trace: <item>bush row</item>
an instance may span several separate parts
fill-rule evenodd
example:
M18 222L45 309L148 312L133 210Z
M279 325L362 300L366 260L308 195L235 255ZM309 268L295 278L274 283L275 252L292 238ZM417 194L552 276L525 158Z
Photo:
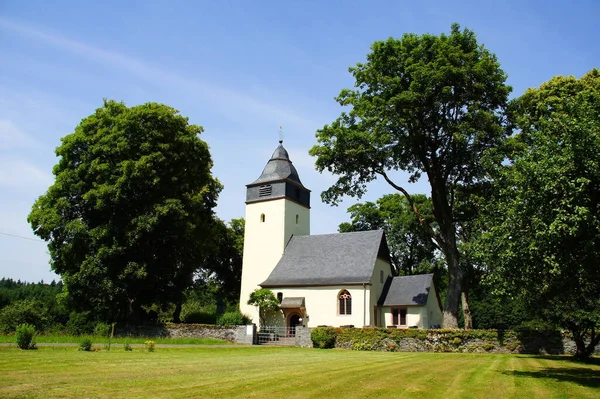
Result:
M310 332L314 347L323 348L338 348L373 351L470 352L529 353L564 353L563 340L564 336L561 332L550 330L522 330L518 331L504 330L465 330L443 329L430 330L416 329L358 328L347 328L317 327Z

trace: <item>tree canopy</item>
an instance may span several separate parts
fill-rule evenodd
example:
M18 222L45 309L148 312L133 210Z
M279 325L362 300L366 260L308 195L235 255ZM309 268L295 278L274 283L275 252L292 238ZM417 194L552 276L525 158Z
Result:
M467 194L469 186L476 185L485 175L484 161L486 152L497 147L507 134L501 124L503 112L511 88L505 84L506 76L495 56L478 43L474 32L454 24L449 35L406 34L400 39L391 38L373 44L365 62L349 68L355 79L355 89L343 89L337 98L339 105L352 107L331 124L323 127L316 134L318 144L311 149L310 154L317 157L316 166L319 171L327 170L338 177L334 185L322 194L323 201L336 204L343 195L360 196L366 192L368 183L380 177L406 197L416 213L420 215L418 207L404 185L394 180L393 171L402 170L410 173L410 181L416 181L425 173L430 184L435 226L428 225L425 219L420 216L421 221L444 255L449 270L449 287L444 309L444 326L456 328L463 273L457 243L457 221L460 216L454 206L458 189Z
M55 182L35 203L28 219L36 235L47 241L53 270L60 275L65 284L65 294L72 306L84 310L92 310L111 320L127 318L131 322L139 322L143 306L180 301L184 289L192 283L192 277L206 250L205 244L214 224L213 210L222 185L211 175L212 161L207 144L199 138L202 127L191 124L173 108L161 104L149 103L132 107L113 101L106 101L95 113L83 119L72 134L65 136L56 151L59 160L53 171Z
M436 264L436 247L428 233L422 226L406 198L400 194L390 194L378 199L376 203L368 202L353 205L347 209L352 219L350 223L346 222L339 225L339 232L361 231L381 229L385 231L390 252L392 265L398 275L408 275L431 272ZM429 223L433 223L431 200L424 195L412 195L413 201L417 205L422 216L428 218Z
M486 205L485 220L487 228L480 245L491 271L491 283L498 289L520 298L547 320L572 331L577 347L577 357L587 358L600 341L600 216L600 71L593 70L580 79L569 77L555 77L537 89L530 89L512 104L512 115L520 131L512 140L511 162L500 166L495 181L495 194Z
M264 288L258 288L251 293L247 302L248 305L256 306L259 311L259 319L261 328L266 325L266 318L268 314L275 311L279 309L279 302L274 294L271 290Z

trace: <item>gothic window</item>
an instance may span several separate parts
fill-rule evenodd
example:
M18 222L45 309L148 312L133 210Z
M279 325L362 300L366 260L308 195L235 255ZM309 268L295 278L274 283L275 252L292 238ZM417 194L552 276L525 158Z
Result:
M261 223L265 222L265 214L261 214L260 217L260 221Z
M343 315L351 315L352 313L352 301L350 293L346 290L343 290L339 293L338 298L338 314Z

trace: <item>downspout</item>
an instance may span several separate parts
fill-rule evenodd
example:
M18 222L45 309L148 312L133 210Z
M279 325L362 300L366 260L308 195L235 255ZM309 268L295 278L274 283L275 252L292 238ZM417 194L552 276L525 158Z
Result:
M363 305L364 309L363 314L363 327L366 326L366 311L367 313L366 305L366 287L367 283L363 283Z

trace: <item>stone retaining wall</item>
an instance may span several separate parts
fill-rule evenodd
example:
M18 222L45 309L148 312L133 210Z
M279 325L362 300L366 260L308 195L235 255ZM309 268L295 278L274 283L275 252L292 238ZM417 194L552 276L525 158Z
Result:
M375 351L410 352L471 352L539 354L574 354L576 350L575 344L568 333L556 331L540 331L536 330L524 331L480 330L406 330L371 328L330 328L336 334L335 348L345 349ZM596 347L595 354L600 354L600 347Z
M187 338L213 338L241 344L247 344L251 345L255 342L256 330L256 325L228 326L209 325L197 324L183 324L168 323L163 326L142 326L125 330L118 330L117 335L129 335L150 337Z

